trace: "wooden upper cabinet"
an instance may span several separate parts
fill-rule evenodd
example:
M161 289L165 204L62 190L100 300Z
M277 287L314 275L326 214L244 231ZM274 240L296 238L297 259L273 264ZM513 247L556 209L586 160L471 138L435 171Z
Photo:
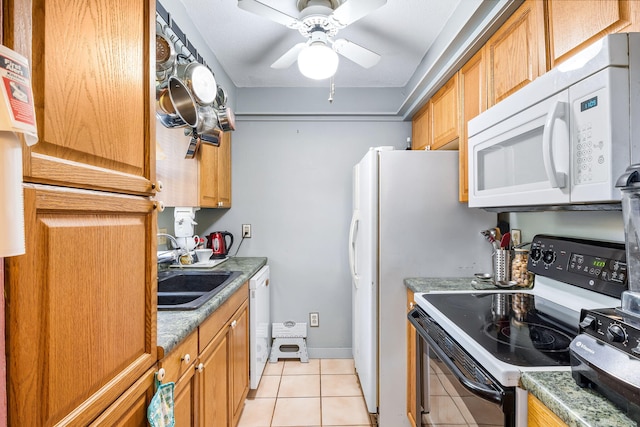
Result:
M469 185L468 174L468 121L487 109L487 103L485 71L484 50L480 49L459 71L459 81L461 96L461 118L459 152L459 201L464 202L468 201L468 189Z
M422 150L431 145L431 136L429 123L430 119L429 109L431 104L427 103L414 116L412 120L412 139L411 144L412 150Z
M640 5L638 1L616 0L550 0L547 4L549 53L550 61L550 69L605 35L620 32L638 31L640 27Z
M218 147L206 144L201 145L199 151L199 207L222 208L231 208L231 136L229 132L224 132Z
M540 75L547 72L545 47L544 16L544 2L537 0L526 0L514 13L494 34L484 46L487 71L488 105L492 106L532 81Z
M105 0L79 1L8 0L5 4L5 45L28 58L32 69L32 80L39 142L31 148L25 148L24 165L25 181L143 195L152 195L155 170L154 148L155 142L154 92L153 33L155 26L155 1Z
M459 127L459 101L458 74L456 74L436 92L429 102L430 106L429 113L430 118L429 123L432 135L431 140L431 149L435 150L444 148L447 149L458 149Z
M9 424L18 426L87 425L157 362L156 333L156 216L151 199L135 196L26 183L24 193L26 254L6 259L6 310Z

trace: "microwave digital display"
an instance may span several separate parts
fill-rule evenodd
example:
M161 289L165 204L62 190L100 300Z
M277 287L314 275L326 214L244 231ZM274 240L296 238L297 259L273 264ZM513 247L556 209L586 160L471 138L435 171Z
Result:
M580 110L581 112L592 108L597 106L598 104L598 97L596 96L580 103Z

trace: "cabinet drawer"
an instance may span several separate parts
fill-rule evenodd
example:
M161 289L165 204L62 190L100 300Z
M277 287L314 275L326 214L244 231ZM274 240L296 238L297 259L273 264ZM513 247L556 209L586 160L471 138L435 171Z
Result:
M232 296L209 317L199 326L199 352L201 353L204 349L231 318L244 301L248 299L248 282L245 282Z
M196 359L198 354L198 334L195 332L188 337L168 355L160 361L160 367L165 369L165 377L163 382L177 382L180 377L192 366Z

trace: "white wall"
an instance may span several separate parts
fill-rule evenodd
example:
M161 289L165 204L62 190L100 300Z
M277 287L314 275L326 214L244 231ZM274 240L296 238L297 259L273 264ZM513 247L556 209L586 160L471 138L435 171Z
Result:
M371 146L392 145L403 150L411 130L410 123L397 121L294 121L242 121L232 136L232 208L228 210L203 209L197 213L197 231L201 236L215 230L228 230L237 239L230 252L234 255L240 241L241 223L251 223L253 236L242 243L237 256L267 256L271 267L272 320L278 322L289 320L308 322L308 312L320 312L320 328L308 328L307 343L311 357L351 357L351 281L348 266L348 228L351 214L352 168Z

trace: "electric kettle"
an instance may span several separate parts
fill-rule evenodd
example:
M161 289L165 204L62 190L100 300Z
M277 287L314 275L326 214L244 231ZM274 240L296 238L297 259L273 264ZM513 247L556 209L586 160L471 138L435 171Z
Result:
M216 231L206 236L207 240L207 248L211 248L213 251L212 258L225 258L227 255L233 244L234 239L232 234L226 231ZM227 245L227 235L231 239Z

